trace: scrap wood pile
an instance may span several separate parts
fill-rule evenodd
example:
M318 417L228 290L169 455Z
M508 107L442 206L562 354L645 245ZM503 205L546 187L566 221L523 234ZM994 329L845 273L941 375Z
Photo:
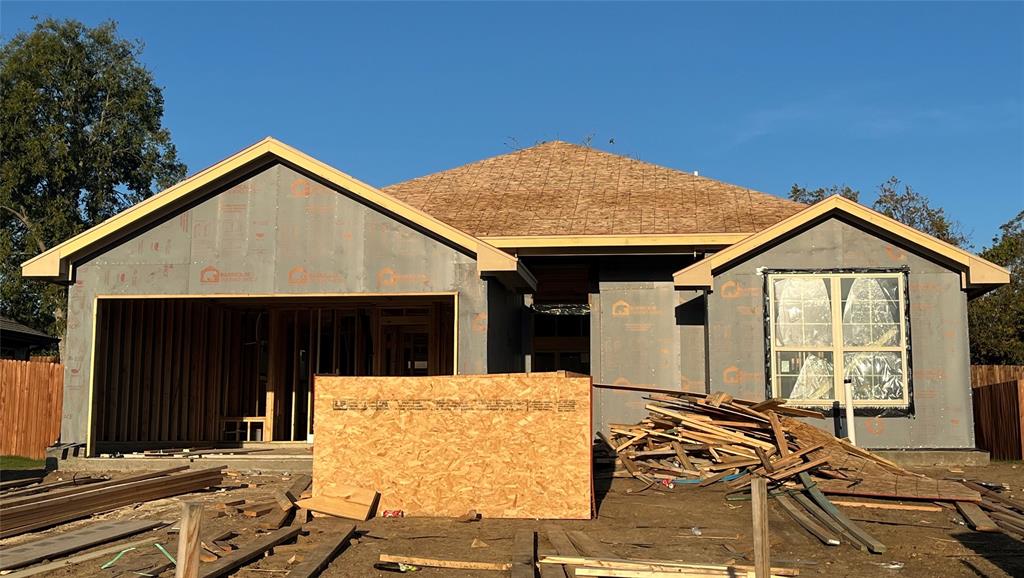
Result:
M174 570L182 556L182 539L195 537L192 549L199 563L197 577L214 578L228 575L261 559L282 569L267 572L281 572L297 578L317 576L343 550L355 535L355 525L329 519L309 527L311 512L320 510L319 502L309 500L312 478L304 473L288 477L289 485L244 499L227 498L216 502L185 500L181 521L116 517L93 521L71 529L62 529L4 548L0 561L0 572L15 578L37 576L71 566L90 567L90 574L156 576ZM146 501L214 488L224 491L255 486L251 484L223 484L223 467L191 470L181 467L111 479L107 476L81 476L55 482L42 483L0 491L0 514L6 535L13 536L41 526L25 522L33 516L46 527ZM354 499L365 500L361 493L328 502L333 508ZM186 529L185 509L197 508L189 523L198 530ZM370 515L350 505L348 511L361 517ZM132 536L138 539L128 542L121 541Z
M220 484L223 479L223 467L189 470L186 465L153 473L145 473L115 479L93 478L80 479L83 483L76 485L60 482L17 490L0 496L0 539L52 526L132 504L169 497L192 492Z
M784 400L775 399L759 402L740 400L720 392L708 395L684 392L649 395L648 418L635 425L612 424L606 441L627 473L651 485L695 484L703 487L722 482L729 491L728 499L742 499L755 476L767 479L779 506L813 536L828 545L838 545L843 538L855 546L878 553L886 547L844 515L824 494L841 495L890 500L919 500L955 503L972 528L976 526L964 511L974 512L982 498L980 491L955 481L933 479L910 471L795 418L823 418L819 412L784 406Z

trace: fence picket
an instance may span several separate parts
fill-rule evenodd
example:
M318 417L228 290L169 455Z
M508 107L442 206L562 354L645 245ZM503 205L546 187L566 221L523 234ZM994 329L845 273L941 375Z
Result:
M62 409L64 367L60 364L34 361L0 360L0 421L3 431L0 435L0 455L17 455L35 459L43 459L46 455L46 448L59 439Z

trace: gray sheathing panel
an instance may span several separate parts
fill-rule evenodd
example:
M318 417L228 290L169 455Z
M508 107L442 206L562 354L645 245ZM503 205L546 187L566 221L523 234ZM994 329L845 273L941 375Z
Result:
M714 277L714 290L708 298L710 388L748 399L765 399L764 277L756 269L909 268L909 287L913 416L855 417L858 444L873 448L974 448L971 393L969 383L969 355L966 294L960 288L960 273L833 217L729 269ZM831 431L831 419L809 421Z
M525 371L525 361L522 334L524 306L524 296L509 290L495 280L488 280L487 315L488 336L487 345L487 365L489 373L513 373Z
M674 290L672 272L688 264L689 259L674 256L658 258L608 258L601 261L597 292L590 295L591 315L591 368L595 383L616 385L651 386L664 389L704 391L705 352L704 309L703 298L699 292ZM643 393L597 388L594 392L594 428L607 430L607 423L634 423L645 416Z
M488 285L498 283L479 278L474 258L347 195L330 188L286 166L276 164L165 219L137 235L75 264L75 281L69 292L65 390L62 441L85 442L87 433L88 395L95 295L165 295L330 294L458 292L458 372L463 373L487 373L488 362ZM505 309L513 307L514 297L504 297ZM499 315L502 320L514 314L504 309Z

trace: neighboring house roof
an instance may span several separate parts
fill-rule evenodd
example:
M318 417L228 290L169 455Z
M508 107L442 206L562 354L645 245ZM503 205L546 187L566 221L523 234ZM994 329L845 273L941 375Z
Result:
M42 343L50 343L58 341L58 339L46 333L24 325L14 320L0 315L0 333L5 334L15 334Z
M239 175L257 170L276 162L283 162L359 197L363 200L438 236L476 256L480 273L495 274L508 284L520 281L535 288L536 281L515 257L469 234L441 221L283 143L269 137L155 195L127 209L94 227L21 264L23 276L43 278L58 281L68 281L71 276L71 261L77 257L88 254L105 245L116 241L182 207L196 198L214 191Z
M801 211L805 205L739 186L583 146L553 141L385 187L381 190L453 226L490 241L500 247L537 246L543 244L590 246L607 244L605 239L586 239L591 236L619 236L622 244L687 245L728 245Z
M967 251L926 234L839 195L833 195L774 225L675 273L674 282L677 287L711 289L715 275L756 253L794 236L827 219L838 216L851 221L873 232L880 237L894 240L899 243L908 244L934 259L961 273L962 288L974 293L983 292L1009 283L1009 271Z

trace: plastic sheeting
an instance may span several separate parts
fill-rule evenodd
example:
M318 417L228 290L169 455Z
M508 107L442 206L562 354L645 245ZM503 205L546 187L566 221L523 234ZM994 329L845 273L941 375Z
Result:
M791 347L806 347L808 351L777 353L776 363L783 394L792 399L813 400L830 400L836 398L833 360L830 352L814 352L814 348L832 349L832 298L829 279L818 277L788 277L774 281L775 315L774 337L776 346ZM842 346L862 348L891 348L900 346L901 322L898 278L891 277L846 277L840 279L842 297ZM843 352L844 379L851 379L854 400L900 400L904 398L904 368L900 351L879 351Z
M845 346L878 347L891 347L900 345L900 330L898 280L894 278L862 278L842 279L843 292L847 295L843 306L843 340ZM867 352L845 352L844 357L844 378L851 379L854 400L901 400L904 396L903 378L904 371L901 353L892 351L871 351Z
M774 281L775 310L775 341L777 346L798 346L819 347L832 345L832 324L831 303L827 279L817 278L788 277Z

